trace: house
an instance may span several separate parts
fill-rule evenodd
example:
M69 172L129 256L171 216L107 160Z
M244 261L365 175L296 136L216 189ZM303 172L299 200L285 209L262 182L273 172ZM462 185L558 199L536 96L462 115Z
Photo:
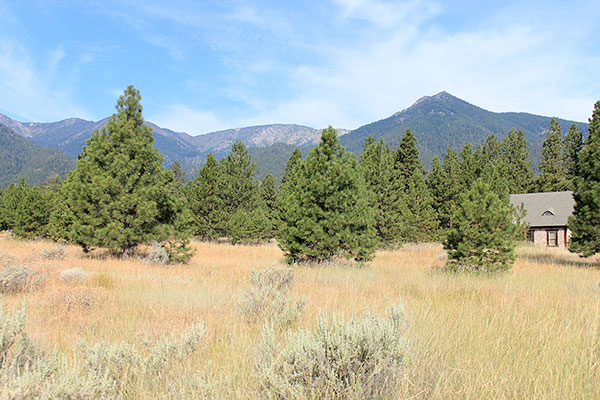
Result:
M560 192L533 193L523 194L510 195L510 202L516 207L523 205L526 214L524 219L530 226L527 236L527 242L549 247L566 247L571 236L571 232L568 227L568 218L573 212L575 202L571 191L564 191Z

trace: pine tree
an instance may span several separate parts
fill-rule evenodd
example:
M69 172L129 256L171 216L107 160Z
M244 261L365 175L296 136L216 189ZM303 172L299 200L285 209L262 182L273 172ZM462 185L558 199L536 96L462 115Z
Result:
M71 241L70 236L70 231L73 224L73 213L69 212L69 208L65 199L67 199L66 186L62 181L60 186L54 189L54 193L52 205L52 210L50 216L48 230L49 237L54 241L66 243Z
M96 247L106 248L116 255L129 255L141 244L175 238L179 234L174 227L181 203L177 197L178 191L172 173L162 167L162 157L153 146L152 129L144 125L140 92L130 85L119 99L116 107L117 113L112 116L101 132L96 131L88 141L77 161L77 168L70 173L64 183L64 189L67 218L73 222L68 231L68 237L86 251Z
M464 146L460 154L460 177L461 185L466 188L470 186L472 182L474 182L479 175L478 166L475 159L473 157L473 153L471 144L467 142Z
M574 122L569 129L563 143L565 171L568 188L573 189L574 183L574 179L578 174L578 161L579 155L583 147L583 135L581 131Z
M179 187L183 187L185 183L185 173L183 170L179 161L174 161L169 168L169 170L173 173L174 179L176 183Z
M294 173L294 170L303 160L301 151L296 148L293 152L290 158L287 162L286 166L281 182L282 185L286 183Z
M209 153L205 163L199 171L197 177L191 182L187 184L185 190L189 205L191 211L194 219L194 234L205 240L213 239L225 234L222 224L225 219L222 197L220 192L222 183L220 166L212 153Z
M575 206L573 214L569 219L569 228L573 231L569 247L570 251L578 253L585 257L600 253L600 100L595 105L588 129L589 135L580 153L577 168L578 174L573 180L574 185L573 196L575 200Z
M260 208L264 213L268 224L264 227L266 239L274 237L277 221L276 211L277 205L277 199L278 195L277 190L277 185L274 176L271 174L267 174L261 183L259 188L260 204Z
M304 260L318 262L329 260L336 255L351 258L360 261L368 260L372 257L377 245L376 232L374 228L375 221L371 210L368 206L366 185L358 169L355 157L340 146L336 130L330 127L322 131L321 143L311 150L307 158L296 169L295 178L288 181L286 191L281 190L283 215L278 235L280 247L285 251L287 261L292 262Z
M502 145L501 162L495 165L499 172L505 177L508 184L508 189L511 194L521 193L525 193L529 191L533 188L534 184L533 172L531 168L531 160L529 154L529 150L522 130L511 130L508 136L503 140Z
M503 151L502 145L496 138L493 134L488 136L482 148L485 160L488 162L495 164L499 163L501 159Z
M231 150L227 157L221 160L220 164L221 174L221 182L222 188L220 192L224 212L223 217L224 222L229 221L234 214L241 210L251 210L256 207L259 199L258 186L254 180L256 167L251 158L246 147L241 140L237 140L233 145ZM225 228L227 236L229 237L228 226L226 223Z
M561 191L566 189L566 180L563 155L563 143L562 132L560 126L553 117L550 123L550 130L546 133L546 137L543 143L542 155L538 167L542 171L537 180L537 190L543 192Z
M19 204L22 190L21 188L25 183L22 177L20 185L17 185L13 182L3 191L1 199L0 220L0 230L11 230L15 225L15 211Z
M419 156L419 151L416 139L413 133L408 128L400 142L395 153L395 168L399 173L403 181L406 183L416 168L422 170L422 165Z
M478 179L468 191L462 195L457 209L453 228L448 231L444 245L448 252L447 268L452 271L491 272L508 270L515 258L514 249L516 245L516 241L524 235L525 229L520 220L523 214L514 209L510 203L507 195L503 196L494 193L483 179Z
M461 176L461 168L458 153L450 148L449 146L444 160L443 169L443 175L445 179L445 190L443 190L441 198L438 197L435 201L435 203L440 205L440 209L437 210L440 216L441 226L444 228L453 228L453 217L456 210L461 192L462 194L466 189L463 185L464 181Z
M13 192L8 194L14 198L7 200L12 210L9 217L11 233L16 237L27 239L42 238L48 236L48 226L52 203L51 194L35 186L29 187L22 178L19 185L15 187Z
M402 216L404 204L404 182L394 168L394 154L381 138L377 143L371 135L365 142L359 163L359 169L365 180L369 194L370 207L374 212L376 222L375 227L378 237L382 243L389 244L400 240L401 230L403 223Z
M438 216L438 225L442 225L442 222L440 213L444 206L444 202L446 193L446 178L442 164L437 156L432 160L432 170L427 177L427 183L432 199L432 205Z
M413 242L421 242L430 241L436 237L438 224L437 215L433 207L433 200L423 174L418 167L411 176L408 181L406 192L404 213L402 214L404 226L404 241Z
M480 177L482 181L489 185L491 191L502 197L507 197L511 192L511 188L512 186L507 177L505 172L501 170L502 165L497 166L491 163L485 165Z
M8 230L5 214L6 213L5 208L6 207L4 203L5 201L5 189L0 189L0 231Z
M266 210L262 207L258 207L253 210L243 209L239 209L231 218L228 222L229 237L231 244L246 243L257 243L261 241L272 237L272 229L271 222L266 214Z

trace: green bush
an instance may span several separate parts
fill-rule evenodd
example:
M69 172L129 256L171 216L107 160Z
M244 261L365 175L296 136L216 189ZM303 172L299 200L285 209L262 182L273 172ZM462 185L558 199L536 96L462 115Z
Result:
M401 325L403 321L403 308L399 305L391 308L389 317L384 318L369 312L362 317L355 317L348 320L335 314L330 318L323 314L319 316L318 324L314 333L304 330L295 334L289 333L285 346L276 340L275 331L270 327L265 328L256 361L256 377L258 384L258 396L268 399L305 399L309 398L322 399L386 399L394 395L406 361L406 344L401 334Z

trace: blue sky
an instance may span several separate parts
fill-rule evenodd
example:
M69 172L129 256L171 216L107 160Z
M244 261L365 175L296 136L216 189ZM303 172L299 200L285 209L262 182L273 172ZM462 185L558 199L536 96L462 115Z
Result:
M365 1L357 0L285 1L253 1L55 0L40 1L0 0L0 112L21 121L54 121L72 117L98 120L113 113L117 98L126 86L133 83L142 93L145 118L161 126L195 135L226 128L272 123L297 123L319 128L329 125L350 129L386 117L406 107L424 95L431 95L443 90L492 111L520 111L586 121L600 95L600 8L592 1Z

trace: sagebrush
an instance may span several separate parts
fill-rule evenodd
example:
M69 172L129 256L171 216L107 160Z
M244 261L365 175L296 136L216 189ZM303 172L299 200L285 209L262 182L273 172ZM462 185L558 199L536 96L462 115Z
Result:
M391 308L388 318L368 312L363 316L346 320L341 315L335 314L331 317L321 314L315 331L302 330L297 333L288 333L285 343L277 341L275 330L270 325L264 329L262 343L257 354L256 369L259 396L268 399L389 399L396 391L406 362L407 346L401 331L404 318L401 304Z
M254 322L261 320L269 320L273 323L279 326L285 326L295 322L303 310L306 302L303 298L297 300L288 295L294 281L293 271L289 268L271 268L251 272L250 285L247 290L240 296L239 303L239 309L241 314L249 321Z
M90 344L81 344L74 360L70 361L64 355L57 352L48 352L34 346L25 331L25 308L12 313L4 312L0 307L0 398L20 399L118 399L137 396L143 393L163 393L169 398L188 398L192 395L202 397L211 389L200 373L193 376L177 376L170 372L177 364L183 362L195 352L205 335L205 327L202 322L196 323L180 336L173 336L149 345L142 351L130 343L120 342Z

